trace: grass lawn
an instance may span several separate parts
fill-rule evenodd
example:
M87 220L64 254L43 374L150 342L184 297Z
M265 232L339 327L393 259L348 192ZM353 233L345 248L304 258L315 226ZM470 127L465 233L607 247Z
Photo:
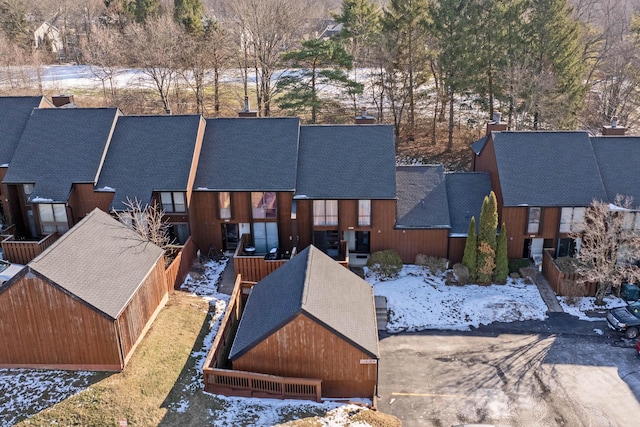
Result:
M201 298L176 290L137 349L123 372L94 376L85 390L18 422L17 426L118 426L119 420L126 419L129 426L267 426L290 421L286 426L325 426L321 420L333 415L329 411L335 407L308 402L296 402L261 399L226 398L205 393L201 390L200 368L201 358L193 354L203 355L203 341L209 332L212 316L208 302ZM400 425L395 418L373 411L350 407L339 415L340 422L328 425L347 425L353 422L366 420L367 425L383 427L394 427Z

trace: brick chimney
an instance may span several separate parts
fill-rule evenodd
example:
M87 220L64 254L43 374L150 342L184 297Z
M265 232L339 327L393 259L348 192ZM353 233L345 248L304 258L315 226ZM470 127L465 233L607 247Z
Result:
M367 109L366 107L362 107L361 114L360 116L356 116L355 119L355 124L375 124L375 117L373 116L368 116L367 113Z
M602 126L602 136L624 136L626 133L626 128L618 125L618 120L617 116L613 116L611 122L611 126Z
M506 131L507 129L507 123L501 122L501 112L497 111L493 111L493 120L487 123L487 127L486 134L490 136L491 132L498 131Z
M55 107L59 107L70 104L74 104L74 95L56 95L52 96L52 102Z
M250 110L249 99L246 95L244 100L245 106L244 110L239 111L238 116L241 117L249 118L253 117L257 117L257 111L252 111Z

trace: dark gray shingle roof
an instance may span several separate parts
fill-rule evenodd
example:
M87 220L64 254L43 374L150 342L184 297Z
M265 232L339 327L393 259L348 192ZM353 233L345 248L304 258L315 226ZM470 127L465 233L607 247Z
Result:
M28 267L115 320L128 303L152 269L163 256L163 249L149 242L143 241L139 235L99 209L95 209L39 256L29 263Z
M589 136L586 132L498 132L492 133L504 206L589 206L594 199L604 200L606 196Z
M34 108L38 108L43 99L41 96L27 96L23 97L0 97L0 165L6 165L10 163L26 124Z
M475 215L477 232L479 229L479 219L484 197L489 195L492 189L489 174L484 172L454 172L445 174L445 179L448 196L448 201L451 223L450 235L467 235L471 217Z
M485 136L476 141L471 144L471 148L477 156L481 153L489 139L489 135L485 135Z
M395 148L392 127L385 125L315 125L301 127L297 185L295 197L315 199L392 199L396 198L395 175Z
M447 199L447 193L444 178L444 169L442 165L416 165L412 166L396 166L397 191L396 226L400 228L449 228L451 224Z
M256 284L251 292L244 311L231 349L229 359L236 359L289 322L299 314L304 314L376 359L379 354L373 290L369 284L347 269L340 265L317 248L310 246Z
M636 207L640 205L640 175L637 170L640 165L640 137L614 136L616 137L592 137L591 139L596 157L607 194L607 198L609 202L614 202L617 194L633 197L633 203Z
M94 183L118 113L116 108L98 108L54 109L34 109L26 126L5 177L4 183L36 183L30 199L36 199L60 202L66 202L73 183Z
M219 119L208 119L194 186L194 190L205 189L216 191L294 191L295 185L298 150L299 118L221 118Z
M123 204L128 199L138 199L143 205L150 203L153 191L186 191L196 145L201 117L197 115L183 116L123 116L118 118L114 133L96 187L98 191L107 187L116 191L111 206L117 210L126 208Z

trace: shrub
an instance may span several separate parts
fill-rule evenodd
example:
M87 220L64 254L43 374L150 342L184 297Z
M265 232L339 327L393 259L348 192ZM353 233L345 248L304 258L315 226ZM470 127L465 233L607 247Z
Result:
M501 227L497 242L496 258L495 261L496 265L494 273L494 279L495 283L501 284L505 283L509 272L508 269L507 246L507 241L506 230L504 222Z
M477 272L477 243L476 228L475 217L472 216L469 227L462 262L469 270L469 278L472 282L476 280Z
M514 259L509 259L508 262L509 273L519 273L520 269L523 268L529 267L531 265L531 261L529 259L525 258L518 258Z
M386 250L382 251L374 252L369 258L366 265L377 277L383 280L394 278L398 276L402 268L402 261L399 254L394 250Z
M418 254L416 257L415 264L427 268L432 274L438 274L443 273L447 269L449 261L445 258L441 258L429 256L422 254Z

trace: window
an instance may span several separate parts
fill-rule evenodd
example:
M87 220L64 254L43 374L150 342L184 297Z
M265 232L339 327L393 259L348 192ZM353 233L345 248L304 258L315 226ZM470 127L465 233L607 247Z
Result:
M231 219L231 201L229 192L218 192L219 215L220 219Z
M69 229L65 204L38 204L38 209L41 227L43 234L48 234L56 232L63 233Z
M188 224L178 223L173 224L168 224L167 231L168 236L169 240L172 244L178 244L182 245L185 244L189 236L189 228Z
M253 230L254 246L256 249L256 253L267 253L272 248L279 248L278 235L278 228L276 222L259 222L257 223L253 223Z
M186 208L185 195L183 192L160 192L161 198L162 208L165 213L182 213L186 212Z
M527 233L534 234L538 234L540 229L541 207L530 207L528 214L528 220Z
M338 200L313 200L313 209L314 225L338 225Z
M583 230L584 224L583 226L585 211L585 207L566 207L561 210L560 228L559 229L560 233L578 232Z
M371 200L359 200L358 211L358 226L367 226L371 225Z
M273 219L277 218L277 200L275 192L251 192L252 214L254 219Z

